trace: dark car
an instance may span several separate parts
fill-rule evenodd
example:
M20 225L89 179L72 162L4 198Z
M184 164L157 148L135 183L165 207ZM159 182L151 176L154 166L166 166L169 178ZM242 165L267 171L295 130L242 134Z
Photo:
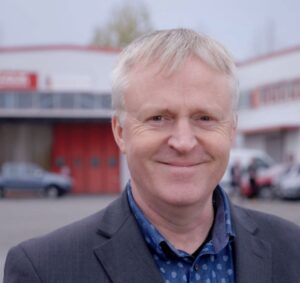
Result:
M4 163L1 169L0 180L0 196L4 197L6 192L11 191L31 191L41 193L49 197L58 197L63 195L71 190L72 185L72 181L69 176L48 172L43 169L35 164L29 163L10 162L8 163Z

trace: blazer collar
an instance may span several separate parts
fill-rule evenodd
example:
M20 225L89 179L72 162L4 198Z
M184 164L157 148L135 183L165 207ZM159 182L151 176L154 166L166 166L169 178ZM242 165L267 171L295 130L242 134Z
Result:
M272 254L271 245L267 241L260 239L258 235L259 229L246 210L232 205L232 212L234 227L236 234L236 238L234 243L235 257L236 282L251 283L271 283L272 277Z
M94 253L107 273L113 283L124 283L122 282L138 283L142 282L144 283L163 282L162 277L157 268L151 254L146 245L140 231L128 205L126 193L124 191L121 197L111 204L104 212L98 231L99 234L107 240L102 244L94 249Z

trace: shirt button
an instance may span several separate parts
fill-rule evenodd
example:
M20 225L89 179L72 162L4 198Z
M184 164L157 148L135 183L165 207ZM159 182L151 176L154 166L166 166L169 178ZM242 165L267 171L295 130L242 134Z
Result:
M195 264L194 267L195 271L198 271L200 268L199 264Z

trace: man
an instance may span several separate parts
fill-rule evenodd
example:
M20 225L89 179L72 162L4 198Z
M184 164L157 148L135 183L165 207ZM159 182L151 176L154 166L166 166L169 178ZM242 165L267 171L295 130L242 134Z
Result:
M177 29L155 32L138 39L123 51L113 74L113 106L115 113L112 119L112 126L115 139L121 151L126 155L131 178L120 198L103 211L40 238L27 241L13 248L8 255L5 270L4 283L21 282L102 282L125 283L178 282L207 282L274 283L299 282L300 242L300 228L276 217L233 206L218 184L227 166L229 153L236 127L237 86L234 63L225 49L215 41L190 30Z
M257 165L255 160L254 157L251 161L250 165L248 166L247 170L249 185L249 192L248 197L251 198L257 197L259 193L259 187L257 181Z
M242 174L242 170L241 165L239 160L238 160L234 162L230 169L230 177L231 195L241 196L240 195L240 191Z

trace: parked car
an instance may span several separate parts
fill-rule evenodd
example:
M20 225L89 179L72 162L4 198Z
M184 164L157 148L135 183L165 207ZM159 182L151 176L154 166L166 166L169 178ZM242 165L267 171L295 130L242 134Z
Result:
M257 193L257 197L266 198L272 198L276 197L276 193L275 188L277 185L278 181L284 173L288 170L289 166L286 164L276 164L266 168L262 169L257 172L256 180L258 192ZM251 190L248 176L244 173L241 184L241 195L242 195L246 197L248 196Z
M275 192L277 197L284 199L300 199L300 164L297 164L290 166L281 176L277 181L275 187Z
M274 165L275 163L274 161L268 154L261 150L242 148L235 148L231 150L229 161L227 168L223 177L220 183L225 190L230 193L232 189L230 183L231 180L230 171L233 165L237 162L239 162L241 169L242 178L244 181L247 177L247 170L250 164L250 163L254 161L258 172L266 170Z
M63 195L71 190L72 185L72 181L70 177L60 174L48 172L36 165L31 163L8 162L3 164L0 175L0 197L4 197L6 192L11 191L30 191L42 193L49 197L58 197Z

